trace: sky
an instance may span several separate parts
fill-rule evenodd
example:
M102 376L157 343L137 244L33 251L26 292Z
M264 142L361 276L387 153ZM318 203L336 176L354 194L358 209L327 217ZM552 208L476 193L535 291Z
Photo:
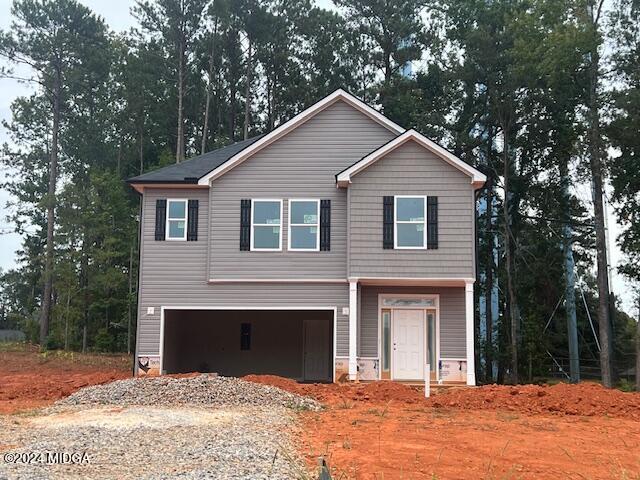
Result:
M633 307L633 294L632 287L626 279L615 272L615 267L623 260L623 255L615 241L621 230L611 206L608 204L608 218L610 254L610 260L612 267L612 286L614 291L622 300L623 308L634 317L637 313ZM136 23L130 13L130 7L134 4L134 0L79 0L102 17L111 28L116 31L126 31ZM15 266L15 251L20 248L20 237L12 232L13 226L6 221L7 209L6 203L11 199L8 194L3 188L0 192L0 269L6 270ZM13 99L19 96L29 94L32 88L28 85L21 84L14 80L6 79L0 79L0 119L7 121L10 117L10 105ZM10 27L11 17L10 12L12 0L0 0L0 29L5 30ZM581 199L586 200L590 197L588 186L576 186L576 192ZM0 145L9 140L5 129L0 125ZM316 0L317 5L326 8L334 8L330 0ZM0 170L0 182L6 175L6 171Z

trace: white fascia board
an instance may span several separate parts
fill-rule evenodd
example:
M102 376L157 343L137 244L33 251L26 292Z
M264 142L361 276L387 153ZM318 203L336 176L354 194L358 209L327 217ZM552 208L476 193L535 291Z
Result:
M336 179L338 186L344 187L351 183L351 177L410 140L416 141L420 145L429 150L459 170L471 177L471 182L475 188L480 188L486 181L486 176L475 168L469 165L439 145L425 137L421 134L414 130L409 130L394 139L368 155L361 160L339 174Z
M221 165L202 177L198 182L199 185L209 185L212 180L219 177L262 149L285 135L334 103L339 100L344 101L369 117L394 133L400 134L406 131L401 127L356 97L340 88L328 96L300 113L245 149L235 155Z
M426 277L422 278L402 277L351 277L348 281L356 281L363 285L370 286L394 286L437 287L464 287L475 282L475 278L437 277Z

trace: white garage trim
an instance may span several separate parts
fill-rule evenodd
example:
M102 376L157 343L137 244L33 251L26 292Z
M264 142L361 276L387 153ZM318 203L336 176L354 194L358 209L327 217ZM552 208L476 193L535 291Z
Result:
M160 372L161 376L163 371L164 349L165 315L165 311L169 310L216 311L216 310L223 311L279 311L329 311L333 312L333 347L332 380L335 384L335 361L337 357L337 306L304 306L300 307L284 306L191 306L160 306L160 346L159 350L160 362Z

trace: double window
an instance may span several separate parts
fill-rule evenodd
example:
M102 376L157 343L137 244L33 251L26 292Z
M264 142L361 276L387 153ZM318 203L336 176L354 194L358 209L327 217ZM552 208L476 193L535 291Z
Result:
M320 201L316 199L290 199L288 203L289 218L288 231L288 251L320 251ZM281 199L253 199L251 213L251 251L282 251L283 203Z
M167 199L166 236L166 240L181 240L183 241L187 239L187 199Z
M296 251L319 251L319 214L320 200L297 199L289 201L289 219L288 242L288 249Z
M252 229L251 236L251 250L258 251L278 251L282 250L282 200L278 199L254 199L252 202L252 212L251 225Z
M394 248L399 249L425 249L427 242L427 223L426 219L427 203L427 196L395 196L394 213L394 235L395 243Z

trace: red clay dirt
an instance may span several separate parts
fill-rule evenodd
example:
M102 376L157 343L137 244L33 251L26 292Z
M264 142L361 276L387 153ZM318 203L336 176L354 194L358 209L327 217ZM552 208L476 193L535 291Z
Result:
M69 395L79 389L86 386L105 383L115 380L131 377L131 356L107 355L54 352L40 354L35 346L20 346L7 350L0 350L0 414L27 410L47 405Z
M286 390L315 397L327 405L325 411L304 413L299 448L311 466L316 465L318 457L324 456L331 467L333 477L344 480L413 479L622 479L640 480L640 395L605 389L595 384L540 386L490 386L444 390L425 400L422 391L403 385L386 382L346 385L321 385L303 384L273 376L247 376L246 380L275 385Z

